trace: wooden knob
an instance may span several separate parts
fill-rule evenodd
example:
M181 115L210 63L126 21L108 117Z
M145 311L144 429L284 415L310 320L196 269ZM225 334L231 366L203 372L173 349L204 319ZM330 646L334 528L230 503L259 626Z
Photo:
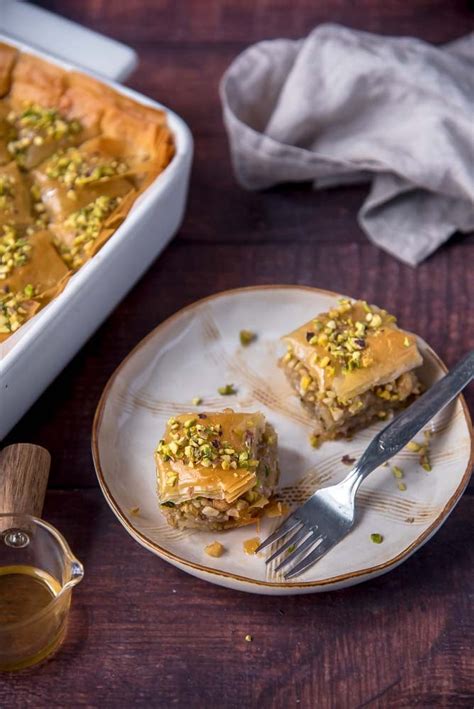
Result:
M0 451L0 513L23 513L41 517L42 513L51 460L50 454L45 448L31 444L13 444Z

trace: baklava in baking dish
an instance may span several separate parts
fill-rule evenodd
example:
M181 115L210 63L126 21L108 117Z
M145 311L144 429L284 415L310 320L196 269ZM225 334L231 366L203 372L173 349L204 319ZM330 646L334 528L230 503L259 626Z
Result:
M93 78L60 68L5 44L0 44L0 343L63 290L71 275L96 253L123 221L137 198L172 159L174 152L173 138L163 111L145 106L127 98Z
M407 404L421 389L414 370L422 363L415 336L398 328L395 317L385 311L365 302L341 299L338 305L328 312L321 314L283 338L288 352L280 359L280 364L292 387L314 420L314 435L311 442L316 446L324 440L343 436L378 419L385 419L391 411Z
M193 414L185 413L169 419L163 439L159 443L155 452L158 492L161 508L170 524L179 528L196 528L214 530L221 530L253 523L263 512L278 481L277 438L275 431L261 413L236 413L229 408L222 412Z

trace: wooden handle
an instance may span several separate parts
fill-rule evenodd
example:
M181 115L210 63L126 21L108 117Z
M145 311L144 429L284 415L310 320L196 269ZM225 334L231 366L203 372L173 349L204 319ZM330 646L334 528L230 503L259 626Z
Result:
M0 451L0 513L25 513L41 518L50 467L51 458L49 453L45 448L31 444L13 444Z

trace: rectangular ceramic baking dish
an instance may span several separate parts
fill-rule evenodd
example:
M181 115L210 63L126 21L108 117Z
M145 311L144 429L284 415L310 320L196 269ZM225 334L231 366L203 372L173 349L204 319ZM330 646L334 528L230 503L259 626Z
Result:
M71 278L65 290L36 316L0 346L0 440L2 439L114 308L162 250L178 229L184 215L193 150L192 136L187 126L179 116L160 104L93 72L33 48L6 35L0 34L0 40L66 69L78 70L93 77L122 94L144 105L164 109L175 140L176 155L168 166L136 201L126 219L100 251Z

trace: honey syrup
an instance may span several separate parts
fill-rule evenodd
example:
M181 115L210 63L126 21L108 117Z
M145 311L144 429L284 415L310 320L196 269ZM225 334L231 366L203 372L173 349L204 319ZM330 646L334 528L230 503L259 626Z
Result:
M5 658L0 650L0 670L16 670L37 663L56 650L63 638L65 630L69 600L60 598L56 604L52 603L61 592L61 584L52 576L46 572L35 567L22 565L0 567L0 630L6 631L9 647L2 648L6 653Z

